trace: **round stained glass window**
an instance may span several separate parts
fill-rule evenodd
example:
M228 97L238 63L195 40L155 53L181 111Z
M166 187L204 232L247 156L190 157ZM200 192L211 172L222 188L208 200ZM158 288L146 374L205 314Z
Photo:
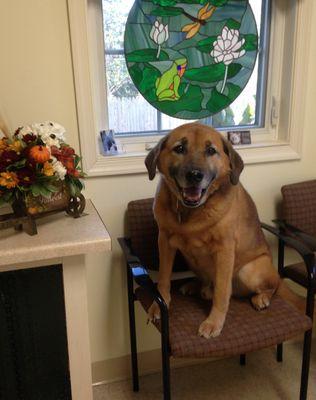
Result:
M136 0L129 14L125 31L125 57L129 73L138 90L150 104L163 113L173 117L184 119L200 119L216 114L230 105L242 92L250 78L255 65L258 48L258 33L255 18L248 0Z

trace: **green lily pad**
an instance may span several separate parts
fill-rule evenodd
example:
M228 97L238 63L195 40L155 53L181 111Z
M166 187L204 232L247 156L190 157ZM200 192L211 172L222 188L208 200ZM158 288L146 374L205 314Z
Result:
M206 108L214 114L215 114L221 111L230 105L233 100L241 93L241 88L237 85L231 84L233 83L228 83L226 86L225 95L223 92L223 94L217 91L217 89L213 89L210 99L206 105Z
M155 88L155 84L158 77L161 75L157 69L152 67L145 67L143 71L143 74L142 79L139 85L139 88L142 93L145 93L152 88Z
M166 17L173 16L181 15L183 13L183 9L182 8L170 7L159 7L151 12L151 15Z
M232 18L228 19L225 25L230 29L238 29L236 30L240 29L241 23L236 20Z
M199 68L190 69L185 72L184 77L185 79L193 81L210 83L219 81L224 79L225 75L226 67L222 62L217 64L211 64L211 65ZM242 67L240 64L235 64L229 64L228 71L228 78L231 78L238 74Z
M214 48L213 43L217 40L217 36L211 36L207 38L199 41L196 46L197 50L198 50L204 53L210 53L213 49Z
M165 61L169 59L169 58L168 54L164 51L162 50L158 59L157 58L157 49L139 49L141 50L136 50L130 53L126 54L126 58L127 62L140 62L161 61Z
M183 87L179 91L180 94L183 93L181 97L178 101L173 101L155 102L153 105L161 111L169 114L170 115L174 115L178 113L183 111L200 112L202 109L201 104L203 95L200 86L190 85L187 91L183 94L184 87L187 85L180 85Z
M247 51L257 51L258 47L258 38L256 35L252 34L245 34L247 35L243 35L245 42L241 49L243 49Z
M140 82L141 83L143 76L143 74L141 68L136 64L135 64L129 68L129 72L132 79L135 85L135 86L139 86Z

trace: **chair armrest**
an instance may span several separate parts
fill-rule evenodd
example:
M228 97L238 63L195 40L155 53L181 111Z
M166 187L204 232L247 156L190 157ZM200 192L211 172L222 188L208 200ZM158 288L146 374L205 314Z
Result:
M316 277L315 253L308 247L303 243L295 238L286 234L283 230L280 230L269 225L261 222L261 227L266 230L278 237L282 241L288 246L292 248L298 252L304 260L306 267L309 279L315 280Z
M288 223L285 220L277 219L272 221L275 223L281 228L296 236L299 240L303 241L310 249L311 251L315 252L316 250L316 237L313 236Z
M121 247L125 257L126 261L131 273L134 280L137 284L148 292L152 298L152 301L156 301L160 308L161 313L168 314L168 309L167 305L164 300L157 287L150 277L147 270L141 263L138 257L133 254L132 251L130 241L128 238L118 238L118 241Z

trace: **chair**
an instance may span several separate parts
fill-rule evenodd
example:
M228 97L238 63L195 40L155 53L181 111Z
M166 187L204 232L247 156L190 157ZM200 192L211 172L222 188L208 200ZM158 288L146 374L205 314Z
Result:
M197 335L198 326L208 315L210 304L198 297L181 295L177 288L173 289L171 305L169 310L156 286L148 274L146 267L151 270L157 270L159 265L157 240L158 236L158 230L152 213L153 199L145 199L128 203L127 218L127 226L130 237L118 239L126 259L131 350L133 385L133 391L139 391L135 317L134 302L139 300L146 312L153 301L157 302L161 311L161 319L154 324L161 333L163 389L163 400L171 400L170 381L170 356L177 357L203 358L208 357L240 356L240 364L245 365L246 353L279 344L299 334L306 332L304 344L300 400L305 400L307 393L310 349L310 341L306 339L312 328L312 322L310 318L300 313L290 305L281 299L275 296L269 308L262 312L258 312L253 309L248 299L238 300L232 298L226 321L221 335L215 339L206 340ZM184 261L178 253L174 266L176 270L186 269ZM292 244L297 244L295 239L290 239ZM135 290L134 281L138 286Z
M278 270L281 277L288 278L307 289L306 306L306 314L313 320L316 283L315 279L316 273L316 259L315 255L316 249L316 180L302 182L283 186L281 189L282 197L282 219L274 220L278 227L278 231L269 227L263 226L279 238L278 253ZM296 249L301 255L304 261L302 262L284 266L285 245ZM282 344L278 344L277 357L278 361L282 361L283 349ZM311 330L304 339L311 343L312 334ZM291 239L295 239L299 243L291 243Z

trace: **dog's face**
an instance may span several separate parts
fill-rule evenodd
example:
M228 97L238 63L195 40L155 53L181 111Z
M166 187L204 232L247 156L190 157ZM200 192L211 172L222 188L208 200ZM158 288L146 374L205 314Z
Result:
M183 125L177 128L159 142L157 146L148 154L145 163L148 170L150 179L154 178L157 166L167 183L170 189L176 196L186 207L194 208L204 204L210 194L215 190L222 178L229 175L232 184L237 184L243 167L243 163L239 155L232 147L229 142L225 141L218 132L207 126L196 123Z

